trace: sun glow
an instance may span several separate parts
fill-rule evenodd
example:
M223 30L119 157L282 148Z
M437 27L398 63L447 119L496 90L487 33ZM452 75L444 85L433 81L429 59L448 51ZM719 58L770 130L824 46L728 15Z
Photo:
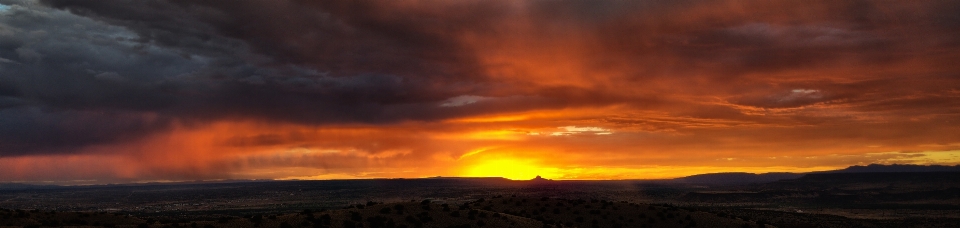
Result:
M550 168L541 166L532 161L509 159L496 159L492 160L483 161L478 164L468 168L463 175L469 177L502 177L513 180L529 180L539 175L545 178L555 178L559 176L557 168Z

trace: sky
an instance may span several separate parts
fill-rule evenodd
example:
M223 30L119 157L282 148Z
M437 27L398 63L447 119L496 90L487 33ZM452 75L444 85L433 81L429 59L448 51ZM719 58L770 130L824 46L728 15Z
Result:
M806 172L869 164L960 164L960 1L868 1L652 0L648 1L500 0L358 0L328 1L284 0L97 0L0 0L0 182L83 184L234 179L345 179L450 176L569 179L657 179L716 172Z

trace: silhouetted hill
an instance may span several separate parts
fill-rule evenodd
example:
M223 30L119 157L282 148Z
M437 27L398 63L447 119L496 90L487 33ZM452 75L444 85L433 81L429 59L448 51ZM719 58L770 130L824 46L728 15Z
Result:
M42 189L57 188L61 186L51 185L36 185L32 184L12 183L0 183L0 190L21 190Z
M923 190L946 189L960 188L960 172L872 172L854 173L812 173L796 179L783 180L771 183L766 186L771 189L800 189L813 190L836 189L854 189L858 190L865 189L906 190Z
M671 181L677 183L702 184L727 185L759 183L769 183L782 180L797 179L809 174L813 175L826 174L853 173L907 173L960 172L960 165L956 166L930 165L904 165L896 164L890 165L872 164L865 166L851 166L845 169L815 172L805 173L767 173L759 174L740 172L718 173L699 174L675 179ZM831 178L844 178L844 176L815 176L810 179L824 180ZM836 183L847 181L861 182L855 179L836 180ZM873 177L877 175L866 175L863 177Z
M920 165L898 164L889 165L873 164L865 166L851 166L847 168L839 170L816 172L811 173L879 173L902 172L960 172L960 165L954 166L932 165Z
M761 183L767 183L787 179L792 179L801 177L804 174L792 173L766 173L760 174L736 172L734 173L721 173L701 174L675 179L675 182L699 184L738 184Z

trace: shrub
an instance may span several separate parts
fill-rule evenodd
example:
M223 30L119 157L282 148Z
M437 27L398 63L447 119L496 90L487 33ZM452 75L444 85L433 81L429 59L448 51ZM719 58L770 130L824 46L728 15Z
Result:
M342 226L345 228L356 228L357 226L355 222L348 220L344 220Z
M350 215L351 220L359 222L363 220L363 218L359 212L350 211L351 215L351 217Z
M331 225L331 221L332 219L330 215L328 214L323 214L317 219L316 224L327 226Z
M374 216L376 217L371 217L367 219L367 221L370 225L371 228L374 228L395 227L394 221L385 217L381 216Z
M421 221L415 217L411 215L407 215L405 219L408 223L412 224L417 227L422 226L422 221Z
M420 218L418 219L424 223L427 223L432 221L433 220L429 213L425 212L422 212L416 217Z

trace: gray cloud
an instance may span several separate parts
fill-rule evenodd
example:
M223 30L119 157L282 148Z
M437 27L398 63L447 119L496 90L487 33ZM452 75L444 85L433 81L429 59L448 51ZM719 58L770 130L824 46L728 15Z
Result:
M825 102L850 110L898 116L906 112L947 112L932 106L956 106L956 97L935 94L958 89L956 55L947 53L960 47L958 4L949 2L899 3L816 1L804 4L745 1L746 5L778 12L732 10L724 1L536 1L521 5L511 1L418 2L408 9L378 1L214 1L157 0L131 1L0 0L7 8L0 12L0 125L0 155L21 155L33 153L68 153L72 148L123 141L167 129L174 120L187 123L226 119L249 119L306 124L355 123L383 124L408 120L429 121L483 114L574 107L621 105L660 110L680 116L750 122L775 122L734 108L703 105L704 98L717 98L744 107L777 109L802 107ZM581 84L540 85L542 79L521 71L512 79L504 79L496 69L516 69L491 63L486 55L491 47L521 53L576 52L573 64L546 58L512 59L505 64L529 60L544 65L528 71L571 65L583 66L583 72L568 72ZM822 118L795 112L795 118L804 120ZM534 46L555 41L557 47Z

